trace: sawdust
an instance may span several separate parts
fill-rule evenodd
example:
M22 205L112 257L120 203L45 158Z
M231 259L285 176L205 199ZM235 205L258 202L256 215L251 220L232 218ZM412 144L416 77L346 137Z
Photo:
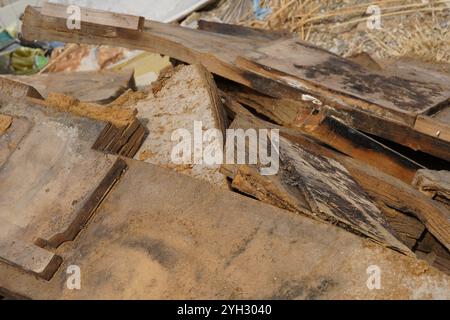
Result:
M12 117L5 115L1 115L0 113L0 135L4 133L10 127L12 123Z
M117 108L127 109L128 108L133 108L134 105L148 96L148 93L144 91L136 91L129 89L108 105L108 107L112 108L116 107Z
M131 124L136 118L137 111L119 107L115 104L105 106L93 103L80 102L80 101L72 97L59 93L50 93L47 99L39 103L47 107L56 109L58 111L71 113L78 116L81 116L97 120L109 122L119 127L127 126Z

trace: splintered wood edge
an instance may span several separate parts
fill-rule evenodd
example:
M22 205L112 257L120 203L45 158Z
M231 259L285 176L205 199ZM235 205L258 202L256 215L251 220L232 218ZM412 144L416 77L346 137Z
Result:
M450 143L450 125L442 122L431 117L421 115L417 117L414 127L414 129L417 131L442 140Z

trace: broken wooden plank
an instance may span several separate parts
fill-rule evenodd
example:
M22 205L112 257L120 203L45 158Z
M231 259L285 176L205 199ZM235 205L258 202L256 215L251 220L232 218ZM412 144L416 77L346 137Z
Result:
M224 166L226 172L233 173L228 176L233 179L233 187L260 200L297 213L304 214L312 218L340 226L357 234L361 234L377 242L407 254L411 254L408 248L404 245L394 236L395 232L390 227L378 208L364 191L353 179L347 169L338 162L320 155L315 155L284 138L280 136L279 153L280 161L278 173L273 176L261 176L258 170L259 166L254 169L244 166L228 164ZM231 126L232 129L252 130L252 125L243 118L237 117ZM271 149L272 154L277 151ZM239 143L236 141L226 143ZM265 147L259 144L259 148Z
M64 94L75 98L83 102L110 102L124 93L129 89L135 89L133 71L123 71L119 72L101 71L92 72L62 72L32 75L28 76L17 76L11 75L3 76L9 79L18 81L29 85L36 89L46 99L50 92L54 92Z
M93 23L110 27L114 27L132 30L142 30L144 24L145 18L143 17L104 11L92 9L87 9L82 7L76 6L79 10L80 16L80 21L88 23ZM65 19L67 21L71 21L75 12L72 6L61 4L48 2L46 1L43 6L41 12L42 14L50 17L61 18Z
M50 92L46 100L31 99L35 103L44 106L48 108L52 108L60 112L67 112L75 115L112 123L114 125L120 127L127 126L135 121L137 112L136 110L106 106L94 103L82 102L72 97L60 93Z
M25 13L23 33L29 39L72 41L96 44L120 45L126 47L158 52L189 63L202 63L211 72L277 98L289 93L291 99L301 99L302 95L307 94L317 97L323 104L344 113L346 123L358 129L363 128L365 132L372 133L418 150L422 150L445 159L449 158L450 151L449 142L415 131L412 127L418 114L432 110L436 106L449 98L450 88L440 82L413 80L373 72L314 46L293 39L267 44L267 41L249 41L244 38L195 30L147 21L142 32L115 28L107 37L99 25L85 23L80 30L67 30L64 19L51 19L42 15L38 10L28 7Z
M401 181L383 173L373 169L373 167L367 166L362 173L361 167L356 167L351 168L347 166L353 177L367 190L375 197L390 207L417 217L427 228L446 248L450 249L450 215L447 210L436 204L418 191ZM352 162L354 159L343 159L344 163Z
M447 212L424 195L419 192L409 184L402 181L360 161L341 154L319 144L317 140L311 139L295 130L278 126L259 119L255 117L238 103L226 96L226 107L236 116L240 116L245 118L247 123L251 123L251 128L274 128L279 129L280 135L300 145L311 153L330 158L335 160L344 165L351 175L370 197L375 200L382 210L386 207L397 210L400 213L413 216L422 222L427 228L444 246L448 246L450 242L450 226ZM400 228L399 233L404 232ZM225 173L230 175L230 171ZM387 212L386 216L391 215Z
M438 201L444 204L450 210L450 172L448 171L419 170L413 182L413 184L416 188L429 197ZM450 211L449 212L449 220L450 218Z
M313 97L305 95L302 101L295 101L288 99L277 100L237 86L219 81L219 86L231 97L237 101L252 108L255 112L264 116L274 122L283 126L292 128L307 135L315 138L322 143L356 159L360 160L406 182L411 183L417 171L423 167L410 159L387 147L381 143L366 135L348 126L344 122L322 110L318 109L320 103L314 101Z
M450 298L448 287L450 278L421 261L388 250L334 227L308 219L219 188L199 180L156 166L136 161L127 161L129 169L99 208L89 224L72 245L64 249L65 262L59 269L66 270L69 265L76 263L82 269L82 290L70 290L60 284L67 282L67 274L59 271L48 283L0 262L0 287L34 299L207 299L211 298L230 299L385 299L389 297L399 299ZM369 290L366 286L368 268L375 263L382 270L383 290ZM166 190L177 190L176 196Z

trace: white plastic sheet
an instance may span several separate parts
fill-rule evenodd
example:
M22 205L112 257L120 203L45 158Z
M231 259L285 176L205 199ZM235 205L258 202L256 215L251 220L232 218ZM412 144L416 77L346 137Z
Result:
M95 9L140 16L144 16L146 19L163 22L167 22L167 23L180 20L190 14L190 13L199 9L212 1L213 0L50 0L50 2L65 4L76 5Z

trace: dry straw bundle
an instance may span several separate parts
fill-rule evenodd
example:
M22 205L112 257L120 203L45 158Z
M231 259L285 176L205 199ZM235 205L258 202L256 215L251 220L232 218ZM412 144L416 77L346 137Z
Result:
M381 58L404 56L416 56L428 61L443 62L450 63L450 0L423 0L410 1L388 0L375 1L359 0L329 1L307 0L263 0L262 5L271 8L271 13L263 20L256 20L250 12L245 18L241 20L240 24L258 28L278 30L282 29L297 33L302 39L310 41L345 56L356 54L365 51ZM382 28L378 30L372 30L367 27L367 21L369 17L367 13L368 8L373 5L378 6L381 14Z

